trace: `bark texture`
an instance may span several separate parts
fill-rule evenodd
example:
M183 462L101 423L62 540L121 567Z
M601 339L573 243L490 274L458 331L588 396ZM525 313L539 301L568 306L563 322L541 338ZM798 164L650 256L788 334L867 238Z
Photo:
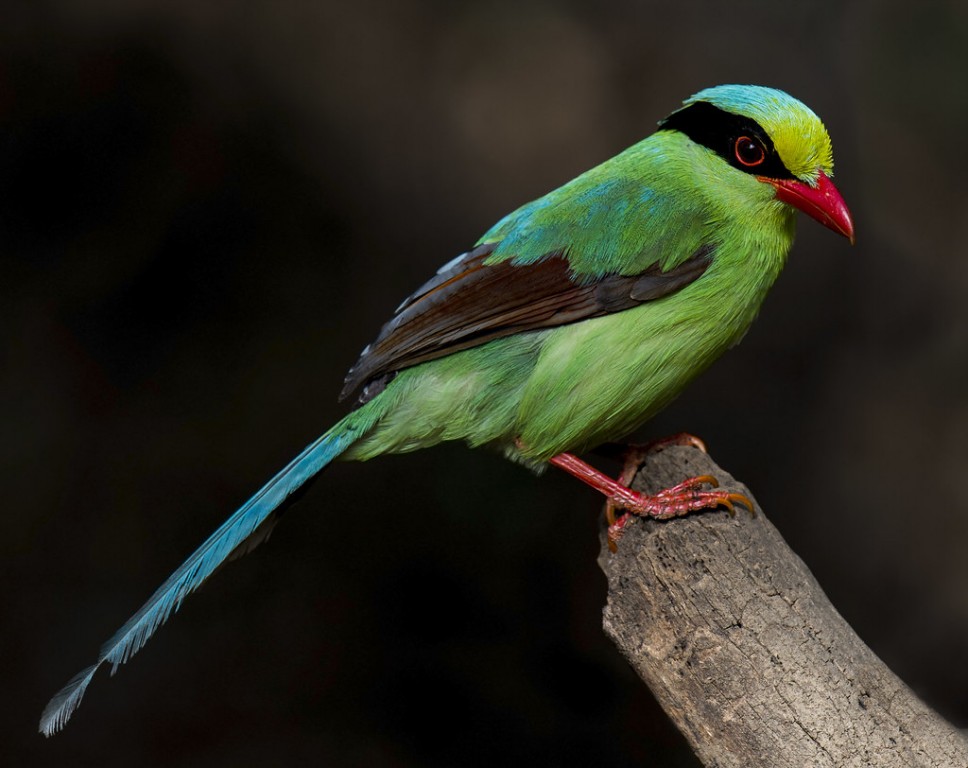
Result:
M651 690L706 766L769 766L773 768L816 766L968 766L968 741L915 696L858 637L831 604L810 572L757 507L755 519L740 507L733 519L724 510L701 513L666 522L636 520L628 526L615 555L603 547L600 563L609 583L608 603L604 611L604 629ZM694 448L672 447L650 455L632 486L651 493L695 475L714 474L724 487L747 491L707 456Z

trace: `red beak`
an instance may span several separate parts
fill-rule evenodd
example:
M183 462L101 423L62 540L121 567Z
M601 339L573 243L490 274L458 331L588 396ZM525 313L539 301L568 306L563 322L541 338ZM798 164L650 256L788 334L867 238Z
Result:
M760 181L771 184L776 190L776 198L800 210L834 231L848 238L852 245L855 241L853 224L850 213L841 195L827 175L818 170L818 178L815 187L797 180L757 177Z

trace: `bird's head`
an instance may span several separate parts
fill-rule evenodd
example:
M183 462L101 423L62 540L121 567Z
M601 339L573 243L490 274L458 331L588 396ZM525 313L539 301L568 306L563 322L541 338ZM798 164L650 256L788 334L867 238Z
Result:
M704 90L687 99L683 106L660 123L660 129L680 131L697 143L713 151L736 170L749 174L775 190L775 198L802 211L854 243L854 230L851 216L845 202L831 180L833 173L833 157L829 135L817 115L802 103L780 90L758 86L723 85Z

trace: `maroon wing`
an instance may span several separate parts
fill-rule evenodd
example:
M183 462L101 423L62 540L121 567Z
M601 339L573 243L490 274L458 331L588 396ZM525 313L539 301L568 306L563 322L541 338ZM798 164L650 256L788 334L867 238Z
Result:
M700 277L711 263L713 248L705 245L680 265L663 273L656 265L637 275L608 274L592 279L572 275L566 257L554 252L529 265L514 265L510 259L493 264L484 263L497 244L484 244L454 260L400 305L395 314L349 372L340 399L362 386L361 403L373 398L399 370L516 333L544 329L621 311L675 292Z

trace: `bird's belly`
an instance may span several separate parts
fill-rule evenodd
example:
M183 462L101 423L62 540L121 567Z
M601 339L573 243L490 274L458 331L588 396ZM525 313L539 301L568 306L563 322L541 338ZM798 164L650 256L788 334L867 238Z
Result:
M730 312L715 303L692 301L685 290L671 300L662 300L623 312L559 328L548 335L521 401L518 416L518 433L527 459L546 459L563 451L581 451L602 443L623 438L670 402L689 382L743 335L756 313L734 305Z

